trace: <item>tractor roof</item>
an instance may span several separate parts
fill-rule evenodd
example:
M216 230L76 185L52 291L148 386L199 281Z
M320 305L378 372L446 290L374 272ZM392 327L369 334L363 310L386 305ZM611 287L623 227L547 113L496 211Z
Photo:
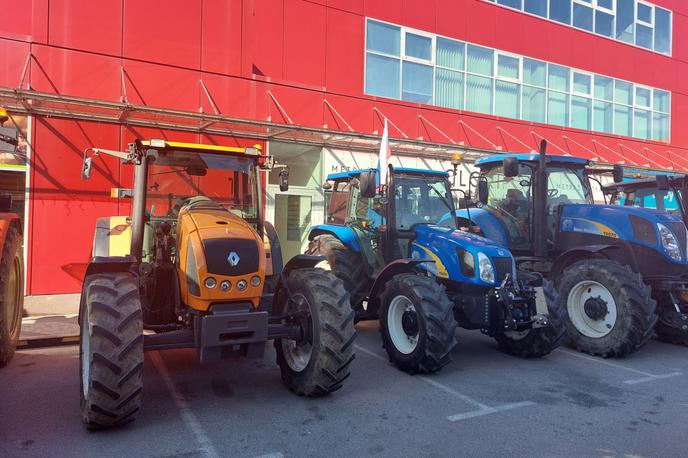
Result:
M329 174L327 177L327 180L334 180L349 179L359 175L364 171L378 171L374 168L370 168L368 169L363 169L351 170L343 172ZM448 173L444 171L439 171L426 169L414 168L398 168L394 167L394 172L423 174L438 176L448 176Z
M475 165L480 167L480 166L497 163L497 162L501 163L503 159L512 157L524 162L537 162L539 158L539 153L508 153L506 154L496 154L482 157L475 161ZM591 162L587 159L572 156L554 155L546 155L548 162L555 163L581 165L586 165Z
M151 139L153 140L145 140L141 142L143 145L158 149L163 149L189 151L204 153L221 153L244 154L252 156L258 156L262 154L262 148L259 144L252 147L230 147L226 146L202 144L179 142Z
M646 177L643 178L627 180L617 183L612 183L602 186L603 192L608 193L619 190L624 191L631 191L639 189L648 189L657 187L657 181L656 177ZM668 177L671 184L675 186L680 186L687 179L686 176L670 175Z

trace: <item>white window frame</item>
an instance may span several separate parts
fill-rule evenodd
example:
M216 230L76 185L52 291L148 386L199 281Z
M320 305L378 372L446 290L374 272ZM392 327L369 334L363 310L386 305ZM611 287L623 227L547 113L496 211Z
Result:
M579 70L571 68L570 71L570 87L569 92L573 95L581 97L594 98L594 78L595 74L590 72L584 71ZM586 93L578 92L574 90L574 75L577 74L582 75L589 78L590 82L590 92Z
M494 71L494 78L504 81L517 83L522 84L523 74L523 56L507 52L500 51L495 49L494 52L494 61L493 65ZM515 59L518 61L518 78L513 78L499 75L499 56L502 56Z
M436 35L422 31L419 31L401 26L401 52L400 52L402 60L404 60L416 63L430 65L435 65L436 55ZM428 60L412 56L406 54L406 34L416 35L430 39L430 59Z
M637 84L633 84L633 107L641 109L648 111L654 111L653 107L654 97L654 91L652 87ZM642 89L647 90L650 94L649 106L638 104L637 97L637 89Z
M655 5L641 0L636 0L635 4L634 19L637 24L652 28L653 30L653 38L654 36L654 29ZM643 5L649 7L651 11L651 22L649 23L643 21L638 18L638 6ZM654 47L654 42L653 45Z
M600 11L614 16L614 22L616 19L616 0L611 0L612 2L612 8L610 9L607 8L598 4L599 0L594 0L594 8L596 11Z

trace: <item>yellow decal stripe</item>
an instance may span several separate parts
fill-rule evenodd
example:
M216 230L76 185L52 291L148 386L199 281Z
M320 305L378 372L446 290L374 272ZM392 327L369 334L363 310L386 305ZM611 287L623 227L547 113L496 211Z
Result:
M449 278L449 275L445 267L438 256L431 251L427 248L414 242L413 244L417 247L421 249L428 254L433 261L434 261L437 268L437 276L441 278Z

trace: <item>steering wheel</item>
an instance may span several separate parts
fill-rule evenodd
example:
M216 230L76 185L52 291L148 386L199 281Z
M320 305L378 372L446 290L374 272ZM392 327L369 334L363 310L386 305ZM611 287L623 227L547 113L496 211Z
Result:
M550 189L548 189L547 194L549 198L553 198L559 195L559 190L554 188Z

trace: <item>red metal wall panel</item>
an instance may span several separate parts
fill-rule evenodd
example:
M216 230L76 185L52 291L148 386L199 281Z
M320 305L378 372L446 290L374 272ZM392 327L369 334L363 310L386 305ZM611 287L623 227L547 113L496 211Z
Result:
M319 91L302 89L285 86L271 85L270 92L273 97L268 97L268 111L270 119L275 122L319 127L323 127L324 94Z
M327 91L333 93L342 93L359 96L363 93L364 85L365 21L363 17L333 9L328 9L327 16L326 47L326 57L325 66Z
M194 111L198 111L199 107L200 83L200 71L183 69L131 60L124 60L123 65L125 73L124 83L126 87L126 94L130 103L150 106Z
M402 23L411 27L423 30L436 30L437 6L437 0L402 0Z
M213 103L221 114L234 117L262 120L266 120L268 115L267 106L267 84L252 79L222 76L204 73L201 77L213 102L210 102L208 97L203 90L200 95L203 112L213 114L215 113Z
M91 252L93 231L97 217L117 214L117 201L109 197L110 188L118 187L119 175L117 159L106 156L98 157L94 162L91 180L81 180L80 173L84 149L92 145L115 150L119 147L118 126L93 123L41 118L36 121L31 164L30 163L32 200L28 238L28 245L31 255L31 263L28 269L28 280L27 290L29 294L73 293L80 291L82 278Z
M284 42L283 77L286 81L313 86L325 87L326 19L326 10L324 6L306 2L302 0L285 0L284 25Z
M0 86L16 88L20 82L23 69L30 50L30 45L23 42L5 39L0 39ZM26 75L25 80L28 84L30 76L30 73Z
M115 101L119 101L121 88L120 59L101 55L40 45L32 45L32 52L34 57L31 63L31 85L33 89L44 92L64 94Z
M364 0L364 9L366 17L371 17L386 21L393 22L399 24L403 22L402 4L402 0Z
M0 9L3 13L3 20L0 21L0 37L19 39L28 41L32 35L33 21L33 1L0 0ZM6 19L11 17L11 21Z
M125 0L124 9L123 25L124 29L123 50L124 57L196 69L200 69L201 43L201 0L166 0L162 2L158 0Z
M202 26L201 67L204 71L228 74L239 75L241 70L242 15L242 0L207 0L202 2Z
M364 0L326 0L327 6L332 9L337 9L354 13L361 15L365 14L364 13Z
M242 75L246 76L257 75L269 78L282 78L282 72L284 37L284 0L266 0L268 1L249 2L245 4L243 16L242 37Z
M49 43L58 46L119 56L121 52L122 28L122 16L123 0L112 0L105 2L98 2L90 0L51 0L49 18L50 29Z

